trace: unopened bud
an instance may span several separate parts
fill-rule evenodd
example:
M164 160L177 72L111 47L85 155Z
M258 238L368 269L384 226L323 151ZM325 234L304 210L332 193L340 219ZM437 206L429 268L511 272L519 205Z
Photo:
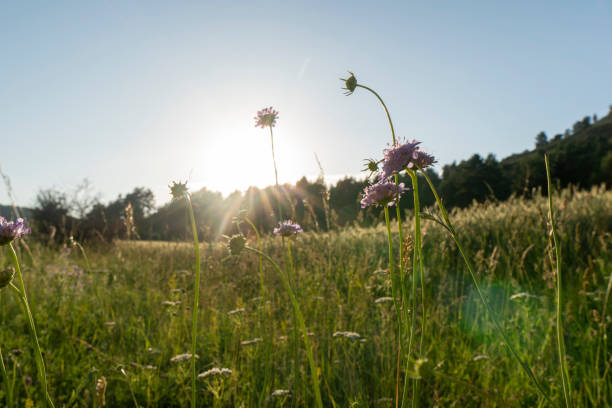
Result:
M4 288L10 284L13 278L15 273L15 269L12 267L7 267L7 268L0 270L0 288Z

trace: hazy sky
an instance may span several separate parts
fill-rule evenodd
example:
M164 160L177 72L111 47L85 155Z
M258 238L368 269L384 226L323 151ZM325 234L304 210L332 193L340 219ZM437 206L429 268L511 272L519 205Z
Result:
M398 136L422 140L424 148L438 157L440 166L479 153L493 153L499 158L533 147L535 134L544 129L550 136L563 131L585 115L605 115L612 100L612 3L608 1L514 1L450 2L215 1L68 1L0 2L0 165L11 180L19 205L32 205L38 189L53 187L68 191L87 177L105 202L140 185L153 189L159 205L168 200L167 186L171 180L189 179L192 188L206 187L226 193L252 185L264 186L274 182L268 131L253 127L256 110L271 105L281 112L274 134L281 182L318 175L315 151L330 179L359 172L366 157L379 157L390 137L384 113L375 98L363 90L344 97L338 78L353 70L360 82L376 89L389 105ZM0 183L0 203L9 203L4 185Z

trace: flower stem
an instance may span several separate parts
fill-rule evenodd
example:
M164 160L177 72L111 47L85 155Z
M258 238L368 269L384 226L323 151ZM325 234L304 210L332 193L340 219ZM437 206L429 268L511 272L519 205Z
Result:
M400 277L399 281L401 286L402 302L404 305L408 305L408 296L406 291L405 276L405 266L403 260L404 256L403 251L403 236L402 219L400 207L400 197L398 196L396 203L396 211L398 230L399 241ZM393 123L388 109L384 101L376 91L365 85L357 84L356 86L367 90L373 94L380 102L385 112L389 125L392 137L393 144L396 144L396 138ZM398 313L399 326L398 349L401 350L401 329L403 322L402 314L396 304L396 309ZM398 406L399 380L399 367L397 371L396 402L396 407ZM395 173L394 180L396 185L399 185L399 176ZM401 353L398 353L398 368L400 364ZM410 336L414 335L411 330Z
M45 398L48 407L55 408L48 391L46 372L45 366L36 331L35 324L30 308L21 271L17 255L11 243L8 244L9 250L17 275L20 288L13 285L10 286L18 293L18 296L22 303L23 308L28 320L31 340L34 348L36 364L38 370L39 380L41 384Z
M3 357L2 352L0 347L0 367L2 375L2 379L4 383L6 396L6 404L7 408L12 408L13 404L12 403L12 391L11 389L9 377L8 377Z
M294 308L293 317L292 337L293 347L293 367L294 373L293 384L295 397L292 402L297 408L298 400L298 390L300 385L299 348L299 340L297 316ZM297 295L297 282L294 271L291 248L291 241L290 238L287 242L287 263L289 266L287 273L289 284L293 286L293 293Z
M278 175L277 166L275 158L275 154L273 138L273 133L272 126L269 126L271 139L271 149L275 175L275 184L277 195L277 202L279 214L279 220L281 221L283 220L281 202L281 194L279 185L278 180Z
M384 211L388 240L389 264L389 271L391 279L392 293L393 301L395 310L398 317L398 356L396 376L396 406L398 405L399 401L400 367L401 353L401 340L402 312L399 305L397 291L398 279L395 270L395 263L393 253L392 237L391 233L389 213L388 206L384 206Z
M413 341L416 336L417 302L417 267L419 271L419 276L421 283L421 292L422 324L419 346L419 356L422 356L423 341L425 333L425 326L426 318L425 307L424 276L421 245L422 237L421 238L420 216L420 202L418 188L418 177L415 171L408 169L408 173L411 178L413 190L414 208L414 232L413 263L412 274L413 278L412 289L412 326L408 349L408 357L411 354ZM418 379L413 377L412 388L412 407L418 406L418 401L417 397L418 389ZM404 387L404 396L402 402L403 407L406 395L408 375L406 376Z
M260 289L262 300L262 307L266 308L265 307L265 291L263 271L263 262L262 257L260 254L258 257L258 265L260 281ZM249 218L245 217L245 221L249 224L255 233L257 242L257 247L260 252L262 249L261 238L257 228L254 224Z
M544 154L546 170L548 194L549 214L556 258L557 292L556 320L558 355L560 363L563 392L565 404L568 408L573 406L571 396L571 389L566 359L566 355L563 330L562 311L562 282L561 259L561 250L559 246L557 230L554 218L552 196L553 192L550 174L548 155Z
M379 94L372 89L364 85L358 84L355 86L365 89L369 91L376 96L382 105L385 111L391 130L393 142L394 144L396 143L396 139L393 125L391 119L390 114L383 100L379 95Z
M257 249L247 246L244 248L261 256L269 262L278 273L289 296L297 318L298 323L302 332L304 342L309 363L316 402L316 406L319 408L323 408L317 370L314 360L312 348L303 316L300 307L289 282L287 275L283 273L279 266L266 254Z
M74 241L74 243L79 249L85 261L87 268L88 271L91 271L91 268L89 260L84 249L80 243L76 241Z
M185 197L189 211L195 252L195 276L194 297L194 301L192 319L192 330L191 361L192 392L191 405L192 408L196 407L197 390L196 383L196 370L195 366L197 337L197 327L199 304L200 265L200 256L199 241L193 208L189 193L185 193Z
M459 250L462 257L467 267L480 298L491 318L498 332L502 337L506 346L522 368L525 373L530 379L536 387L538 391L541 395L551 406L555 406L548 394L536 378L532 370L523 360L519 355L498 320L494 311L485 297L481 289L473 267L462 246L459 241L455 230L451 222L445 207L438 195L436 190L426 172L419 168L428 183L431 190L434 195L437 204L447 228Z

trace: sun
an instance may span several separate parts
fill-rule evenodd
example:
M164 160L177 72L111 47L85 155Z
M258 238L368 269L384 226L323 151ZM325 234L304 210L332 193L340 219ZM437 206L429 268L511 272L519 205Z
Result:
M274 170L270 145L269 129L255 129L250 122L243 124L239 123L220 129L209 138L202 148L205 152L206 161L200 164L201 173L195 181L208 189L227 195L237 190L243 191L252 186L263 188L275 184Z

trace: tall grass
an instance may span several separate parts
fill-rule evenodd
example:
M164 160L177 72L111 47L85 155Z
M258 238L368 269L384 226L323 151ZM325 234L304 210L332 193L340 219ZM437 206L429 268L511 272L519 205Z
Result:
M51 248L29 241L36 265L26 259L21 265L48 373L48 385L57 406L77 407L94 405L97 379L106 377L106 406L134 406L134 398L141 407L183 407L191 404L191 362L170 360L191 346L194 288L193 246L183 243L143 242L117 242L108 247L84 245L92 268L87 267L77 248ZM304 232L292 247L293 267L300 284L299 300L321 386L323 406L393 407L396 390L397 335L394 312L385 298L392 295L386 268L389 253L387 228L382 218L379 226L371 228L350 227L330 234ZM292 350L292 302L277 271L268 263L263 264L268 316L266 328L273 347L266 348L264 342L242 343L261 336L259 256L229 257L224 244L198 244L207 262L202 271L201 301L197 335L199 371L221 366L232 369L232 375L214 380L197 379L198 406L287 406L295 397L298 406L315 406L317 398L309 382L299 383L300 395L272 394L290 388ZM401 368L401 375L419 377L418 403L422 406L500 407L537 406L543 401L517 362L508 354L484 308L453 240L443 226L427 221L421 225L427 329L423 336L423 360ZM555 405L564 404L556 337L556 280L549 233L548 198L534 190L532 199L515 197L506 202L478 204L449 213L459 241L472 257L472 267L480 278L481 288L523 360L528 364ZM580 191L570 188L555 195L555 220L563 264L562 273L564 325L571 396L575 406L612 406L612 389L609 384L612 351L608 342L612 257L612 193L602 188ZM15 406L24 406L27 400L45 401L41 386L28 380L37 376L35 357L21 349L29 343L29 328L18 299L5 289L0 292L0 339ZM286 249L278 239L261 237L261 249L284 270ZM298 368L303 379L313 378L306 348L300 348ZM333 337L339 331L356 332L360 337ZM394 259L398 248L398 231L392 231ZM11 263L5 248L0 267ZM0 389L0 404L7 400L4 385ZM412 220L406 220L404 228L413 230Z

